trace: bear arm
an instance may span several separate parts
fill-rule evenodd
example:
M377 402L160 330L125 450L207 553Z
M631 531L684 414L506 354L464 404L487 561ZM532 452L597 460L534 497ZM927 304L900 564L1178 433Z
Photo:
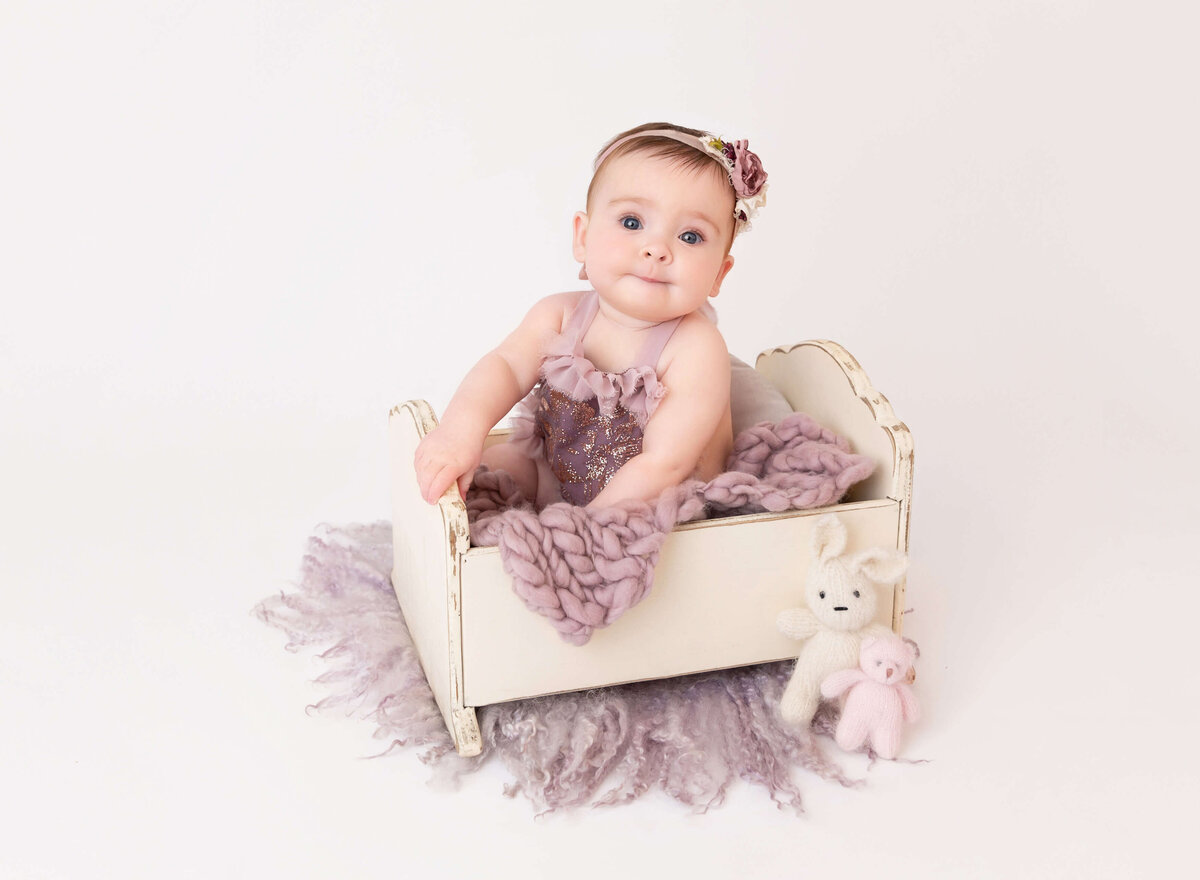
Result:
M901 683L896 686L900 699L903 716L906 721L910 722L914 722L918 720L920 715L919 705L910 687L907 684Z
M784 634L793 639L802 640L809 638L819 630L819 622L813 613L807 608L793 608L782 611L777 618L777 627Z
M859 669L846 669L834 672L827 676L820 686L821 694L827 699L832 699L839 696L861 681L865 681L868 677Z

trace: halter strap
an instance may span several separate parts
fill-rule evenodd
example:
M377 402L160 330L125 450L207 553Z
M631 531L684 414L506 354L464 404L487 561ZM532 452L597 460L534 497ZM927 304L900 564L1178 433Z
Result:
M598 311L599 302L597 293L593 290L584 294L568 319L563 331L564 336L573 336L573 347L581 354L583 338Z
M650 330L637 361L639 365L649 365L657 370L657 363L666 345L683 319L683 315L674 319L657 325Z
M598 312L599 306L598 292L591 290L584 295L568 319L563 334L573 338L573 345L578 353L582 353L582 341ZM666 345L683 319L683 315L657 325L649 330L637 357L636 366L647 365L656 368L659 359Z

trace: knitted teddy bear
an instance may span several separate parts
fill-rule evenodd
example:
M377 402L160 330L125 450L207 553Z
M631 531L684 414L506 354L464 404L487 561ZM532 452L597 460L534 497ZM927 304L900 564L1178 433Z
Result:
M875 584L891 584L902 576L907 566L907 558L899 551L876 547L848 556L843 555L847 539L845 526L834 514L826 514L813 525L812 558L805 585L806 608L787 609L779 614L776 624L784 634L794 639L805 641L788 684L781 698L780 711L784 720L806 728L811 722L821 699L820 684L830 673L857 666L862 635L884 635L891 632L885 626L872 623L876 608Z
M903 722L918 720L919 707L906 680L916 656L914 647L897 636L888 635L880 637L866 637L862 643L859 668L836 671L828 676L821 685L821 695L830 700L846 693L846 700L835 733L835 742L846 751L856 751L869 740L876 753L887 760L897 755Z

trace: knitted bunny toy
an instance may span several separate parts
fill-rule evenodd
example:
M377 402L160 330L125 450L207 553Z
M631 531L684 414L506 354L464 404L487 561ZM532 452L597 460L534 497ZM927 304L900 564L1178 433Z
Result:
M829 700L848 693L835 734L835 740L840 747L848 751L856 750L869 740L877 754L888 760L897 755L903 721L916 721L919 714L918 705L906 680L916 656L913 646L895 635L868 637L863 640L860 656L860 668L837 671L828 676L821 685L821 694Z
M850 556L842 556L847 540L846 527L834 514L826 514L815 523L812 541L812 560L805 583L806 608L789 609L780 613L776 624L784 634L794 639L805 641L790 680L781 698L780 711L784 720L805 727L811 723L821 698L820 685L831 672L854 668L858 662L860 644L863 635L884 635L891 632L885 626L872 623L876 608L875 584L891 584L902 576L907 566L907 558L899 551L882 548L871 548Z

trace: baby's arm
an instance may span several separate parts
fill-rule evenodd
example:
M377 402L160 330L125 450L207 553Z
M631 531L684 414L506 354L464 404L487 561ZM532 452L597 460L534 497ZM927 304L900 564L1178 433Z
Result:
M487 432L536 384L543 346L549 337L561 331L564 312L579 294L558 294L541 300L535 304L516 329L495 349L483 357L464 378L436 428L423 438L415 453L415 466L419 488L424 499L432 505L456 481L464 494L480 461Z
M714 324L699 314L692 314L681 323L664 353L662 379L668 391L645 428L641 453L619 469L604 489L588 506L594 508L610 506L626 499L652 500L664 490L692 476L705 449L720 425L729 405L730 379L729 355L723 339Z

